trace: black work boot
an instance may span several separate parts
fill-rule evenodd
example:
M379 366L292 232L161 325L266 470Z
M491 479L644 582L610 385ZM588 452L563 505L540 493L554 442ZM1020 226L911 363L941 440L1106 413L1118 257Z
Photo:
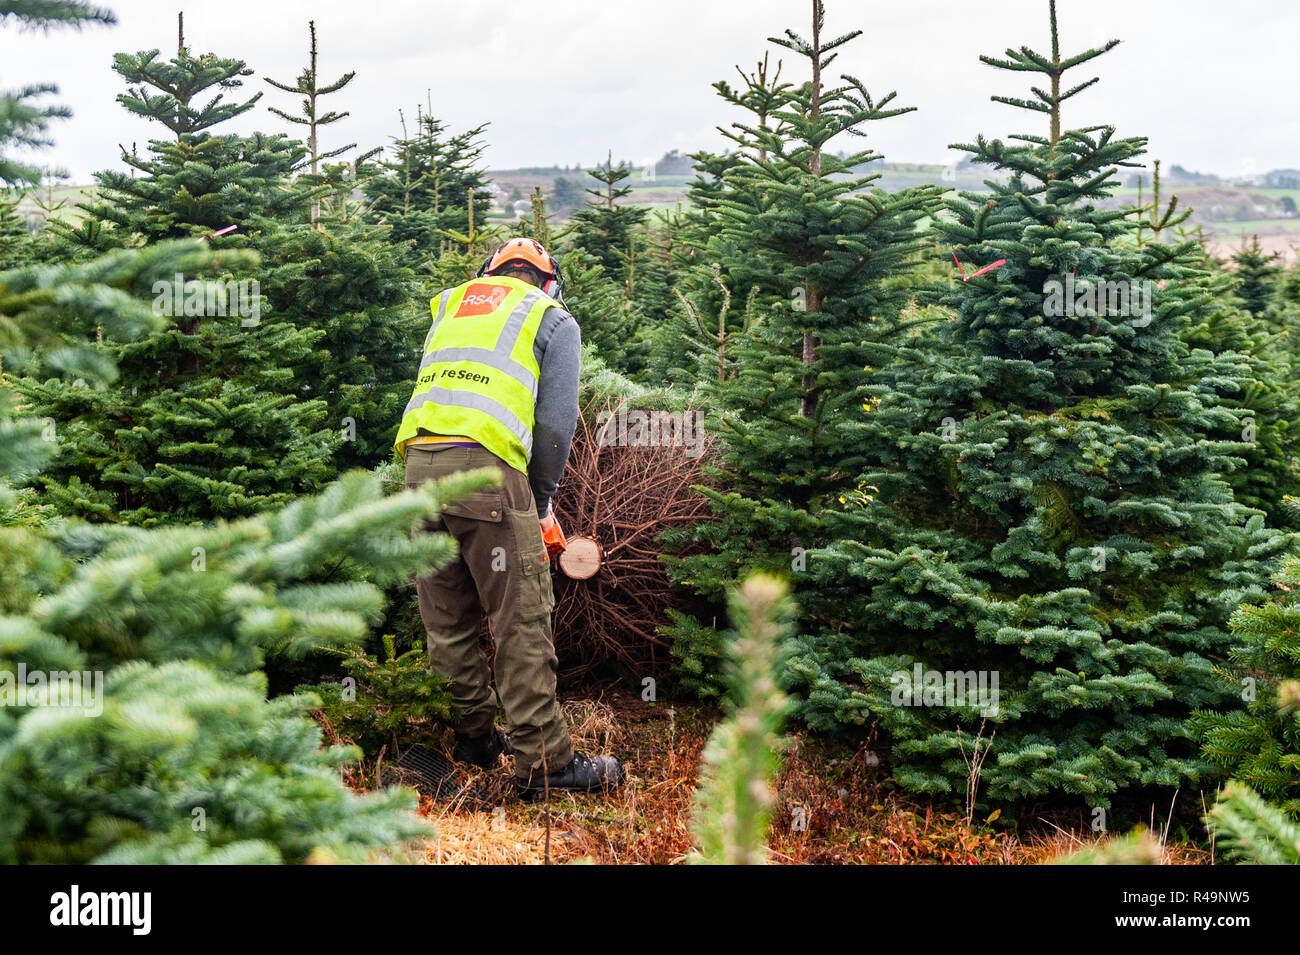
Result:
M500 729L494 727L489 733L476 737L465 736L457 732L455 745L452 756L457 762L468 763L480 768L487 769L494 765L501 754L514 752L507 737Z
M626 772L620 761L613 756L590 756L581 752L575 751L573 760L566 766L545 776L539 769L528 777L516 776L518 794L526 798L538 796L548 790L555 792L576 792L585 793L615 789L626 781Z

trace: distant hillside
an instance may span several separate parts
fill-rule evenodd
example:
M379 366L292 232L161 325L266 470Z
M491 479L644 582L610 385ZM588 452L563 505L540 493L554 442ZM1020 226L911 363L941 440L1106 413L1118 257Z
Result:
M1232 181L1212 174L1191 172L1173 164L1162 175L1162 196L1178 195L1180 207L1194 209L1190 224L1201 226L1212 235L1217 254L1227 255L1249 235L1259 235L1263 246L1295 261L1300 240L1300 172L1282 169L1260 175L1252 182ZM550 166L489 171L494 190L493 219L499 222L513 221L531 209L527 198L538 185L548 200L548 210L565 219L586 197L584 190L597 184L579 167ZM652 168L636 167L626 183L632 187L629 203L664 209L686 202L687 186L693 177L687 158L671 152ZM882 163L874 171L881 174L875 185L890 190L933 183L955 190L981 191L989 174L978 166L907 163ZM26 194L17 209L35 231L44 220L35 198L60 206L54 214L65 221L80 218L75 205L93 198L94 187L65 185ZM1150 170L1138 170L1126 176L1110 205L1133 205L1138 201L1140 176L1144 200L1150 196Z
M1219 254L1229 254L1247 235L1258 234L1264 247L1282 252L1290 261L1297 257L1293 244L1300 244L1300 171L1280 169L1260 175L1252 181L1235 181L1171 164L1162 175L1162 196L1178 195L1181 207L1194 209L1189 225L1203 227L1212 237ZM526 198L539 185L548 200L548 210L564 218L585 198L584 189L597 185L580 167L551 166L489 171L497 189L496 216L501 220L517 218L531 207ZM987 179L998 178L985 169L965 163L950 165L884 162L870 170L881 175L875 184L889 191L931 183L955 190L981 191ZM687 157L671 152L652 167L633 166L633 175L625 182L633 189L625 202L664 209L686 201L687 184L693 177ZM1143 200L1150 198L1151 170L1136 170L1126 175L1111 204L1115 206L1136 204L1141 179Z

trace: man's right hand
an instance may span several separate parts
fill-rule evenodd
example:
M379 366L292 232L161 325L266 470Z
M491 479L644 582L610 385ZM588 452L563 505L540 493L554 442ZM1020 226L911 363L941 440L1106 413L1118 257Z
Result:
M567 541L564 534L553 513L549 509L547 515L539 520L543 538L547 550L548 556L552 558L556 557L567 548Z

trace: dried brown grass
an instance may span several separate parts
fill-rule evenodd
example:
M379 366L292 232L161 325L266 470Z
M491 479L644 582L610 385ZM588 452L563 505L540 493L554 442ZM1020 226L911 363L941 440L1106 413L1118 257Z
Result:
M608 797L554 794L549 804L521 802L514 794L505 763L477 779L491 791L492 811L479 811L467 804L443 805L424 800L422 810L438 827L438 838L427 845L426 862L438 864L533 864L587 862L602 864L680 864L693 848L689 827L700 755L717 715L702 707L653 704L620 690L564 703L576 747L593 752L613 752L626 760L629 785ZM1021 835L996 825L997 818L967 826L961 806L945 808L924 804L895 790L867 740L854 751L793 734L782 771L774 783L776 797L769 838L773 864L1042 864L1068 852L1108 840L1089 832L1081 815L1021 819ZM1166 843L1162 848L1164 864L1205 864L1209 854L1192 847Z

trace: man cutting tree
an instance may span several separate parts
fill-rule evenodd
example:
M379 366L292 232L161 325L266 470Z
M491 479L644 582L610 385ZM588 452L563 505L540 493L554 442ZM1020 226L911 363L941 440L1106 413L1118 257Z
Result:
M395 447L405 458L407 486L481 467L497 467L502 483L447 505L433 528L451 534L459 544L458 560L416 583L432 668L452 683L453 700L463 715L456 731L455 759L487 768L504 752L514 752L518 788L524 795L547 790L594 791L621 785L626 775L618 759L575 752L556 698L556 665L550 617L554 604L549 555L563 549L563 537L550 506L566 463L576 423L581 339L576 319L563 307L561 270L546 249L532 238L512 238L486 260L474 280L444 291L431 302L432 317L416 384L398 430ZM488 663L478 641L482 612L488 615L495 647L493 670L511 737L495 727L496 706Z

